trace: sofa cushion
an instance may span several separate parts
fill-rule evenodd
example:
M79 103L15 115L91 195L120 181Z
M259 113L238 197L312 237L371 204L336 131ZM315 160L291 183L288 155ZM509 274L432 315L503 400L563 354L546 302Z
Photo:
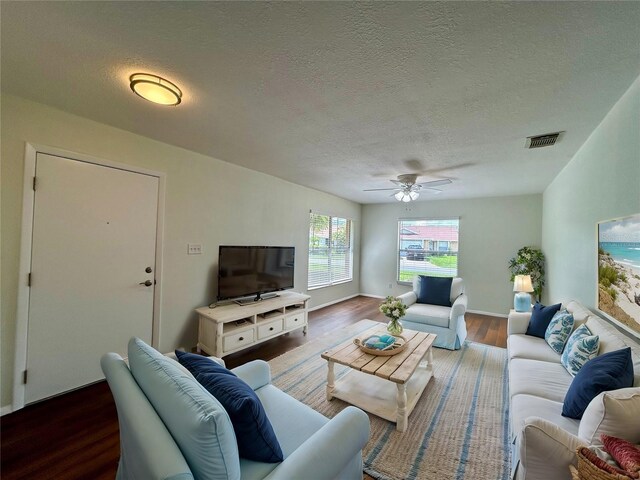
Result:
M563 416L580 419L591 400L604 391L633 386L633 366L629 347L617 351L606 353L587 362L580 370L574 379L564 401L562 412Z
M533 308L526 334L529 335L544 338L546 330L552 318L560 308L561 304L557 304L548 306L544 306L537 301Z
M565 308L573 315L574 319L574 328L576 328L582 324L586 322L589 317L593 316L592 312L580 303L574 300L572 300L565 304L563 304L563 308Z
M590 444L601 444L599 435L604 434L624 438L633 443L640 443L640 395L640 388L625 388L602 392L591 401L584 412L581 421L578 436Z
M309 438L329 421L326 417L304 404L299 402L272 385L268 385L256 390L256 392L272 424L274 430L278 438L285 458L292 453Z
M600 339L600 354L621 349L627 347L631 348L632 359L634 366L634 386L640 387L640 342L629 337L623 334L610 323L599 317L593 316L587 319L586 324L593 333L598 335Z
M451 277L435 277L420 275L419 290L417 293L418 303L451 307L451 302L450 298L452 279Z
M531 416L540 417L564 429L573 435L577 435L580 421L561 416L562 403L539 397L530 395L517 395L511 398L511 410L512 428L515 435L522 430L526 419Z
M588 361L597 356L599 349L599 337L596 335L592 335L587 326L583 324L574 331L568 341L565 349L561 357L561 363L573 377L575 376Z
M516 358L510 361L509 366L509 393L511 397L520 394L526 394L535 396L557 402L563 402L572 380L571 376L569 375L561 364L534 360ZM530 415L538 415L534 411Z
M514 334L508 336L507 342L508 344L508 353L510 359L521 358L550 362L560 364L560 355L555 352L543 339L523 334Z
M131 338L128 347L128 355L131 371L135 379L171 434L185 458L190 469L196 478L208 480L239 479L240 473L238 449L232 425L228 415L220 403L210 394L189 374L184 372L175 361L162 355L138 338Z
M188 368L194 374L197 381L201 384L220 402L227 412L231 420L237 440L239 453L241 457L260 462L274 463L283 461L283 455L278 441L259 399L251 387L233 373L215 362L200 355L176 351L179 361Z
M574 322L573 315L565 309L559 311L554 315L545 332L545 341L556 353L561 354L572 331Z
M449 328L451 307L422 304L417 303L410 306L407 310L405 316L401 319L404 321Z

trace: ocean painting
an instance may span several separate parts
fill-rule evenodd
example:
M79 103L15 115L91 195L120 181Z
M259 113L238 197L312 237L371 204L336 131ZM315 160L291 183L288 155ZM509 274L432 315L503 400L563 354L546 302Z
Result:
M640 213L632 216L598 223L598 309L607 314L640 336Z

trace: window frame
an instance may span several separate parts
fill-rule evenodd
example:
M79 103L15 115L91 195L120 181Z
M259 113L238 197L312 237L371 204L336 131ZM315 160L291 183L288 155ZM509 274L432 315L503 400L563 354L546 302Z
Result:
M354 237L354 221L350 218L309 211L308 230L309 234L307 242L307 291L348 283L353 281L353 257L354 247L353 243ZM327 250L328 254L329 269L328 276L330 280L326 283L310 285L310 275L309 262L311 258L311 223L313 215L328 217L329 233ZM331 261L331 254L335 247L333 245L333 233L332 231L333 219L341 220L346 222L347 228L349 233L347 254L349 259L348 278L344 278L334 281L332 280Z
M395 252L396 256L396 283L399 285L404 285L411 286L413 282L400 280L401 254L401 247L402 240L400 236L401 224L403 222L418 221L450 221L454 220L458 222L457 255L458 259L456 263L456 273L450 278L455 278L459 276L460 268L459 260L460 244L460 216L452 216L450 217L420 217L398 218L397 223L397 231L396 235L397 243ZM423 275L429 272L416 272L417 275ZM405 247L403 250L408 250Z

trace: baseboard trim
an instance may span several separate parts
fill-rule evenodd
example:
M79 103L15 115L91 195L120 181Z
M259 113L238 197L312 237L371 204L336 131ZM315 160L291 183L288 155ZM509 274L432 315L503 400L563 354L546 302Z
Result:
M477 310L467 310L467 312L477 314L492 316L503 318L508 318L508 314L500 313L496 313L483 311Z
M7 405L0 407L0 416L4 416L5 415L13 412L13 406L11 405Z
M358 295L373 298L382 299L386 298L385 296L375 295L373 294L361 293Z
M308 309L308 312L312 312L319 309L330 306L334 304L342 302L358 296L362 294L357 293L352 295L338 299L313 307Z

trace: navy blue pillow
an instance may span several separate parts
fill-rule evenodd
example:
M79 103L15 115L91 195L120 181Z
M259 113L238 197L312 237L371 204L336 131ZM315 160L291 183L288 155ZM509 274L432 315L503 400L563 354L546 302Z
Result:
M200 355L176 351L179 360L195 377L197 381L219 401L229 415L236 436L240 457L261 462L274 463L283 461L283 454L276 436L259 399L251 387L233 373L215 362Z
M570 418L581 419L585 410L593 398L602 392L633 386L634 376L633 364L631 354L631 348L626 348L603 354L588 361L579 371L574 378L567 393L563 404L562 415Z
M218 373L236 376L233 372L207 357L200 355L176 350L175 353L180 363L191 372L195 378L200 373Z
M450 307L452 305L450 299L452 279L451 277L433 277L420 275L419 288L417 302L419 303L444 306Z
M560 303L552 305L546 307L538 302L537 301L533 308L531 317L527 328L526 335L538 337L544 339L547 328L554 315L558 312L561 306Z

